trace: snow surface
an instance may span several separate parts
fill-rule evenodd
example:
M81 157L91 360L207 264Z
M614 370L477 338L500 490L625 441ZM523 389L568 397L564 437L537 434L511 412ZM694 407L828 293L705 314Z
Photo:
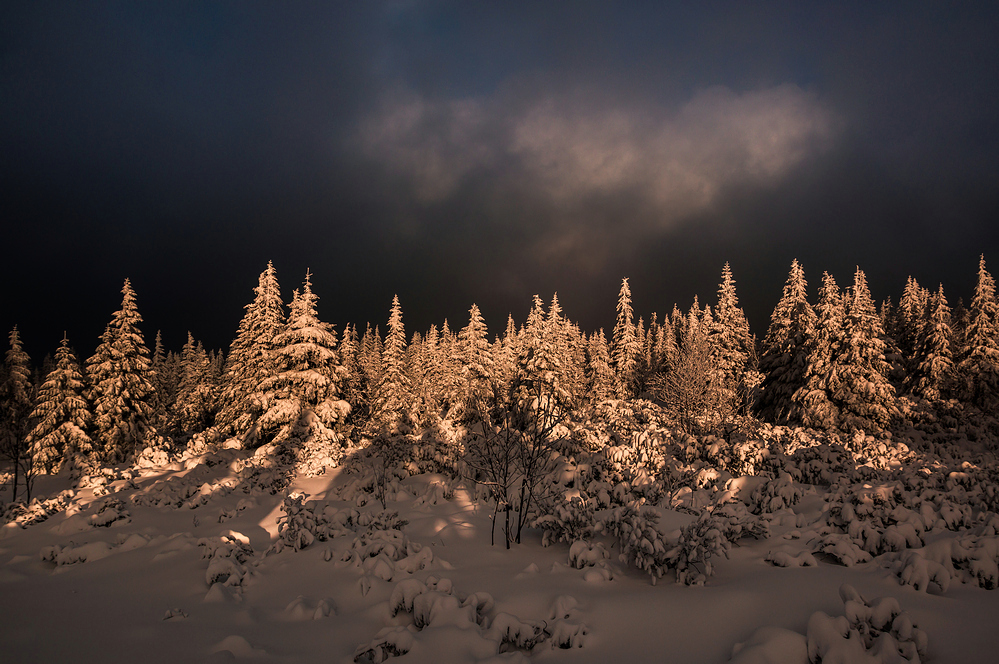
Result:
M289 487L272 494L265 475L239 475L251 453L226 449L126 472L68 493L66 477L39 477L35 494L54 497L35 511L0 528L0 641L5 662L377 662L397 658L400 664L424 662L740 662L875 661L987 662L999 652L999 592L995 592L998 539L982 535L966 548L954 531L967 516L938 496L936 511L905 511L897 497L877 485L801 484L782 474L772 481L740 477L727 483L732 498L723 527L745 522L745 505L771 508L767 537L735 539L726 556L712 558L713 574L691 586L659 580L619 559L618 537L596 532L590 541L542 543L542 531L527 528L523 544L489 546L492 506L439 474L415 475L393 485L385 514L377 500L356 498L357 479L338 467L321 476L294 479ZM698 526L694 512L705 488L676 493L675 509L657 508L660 530L676 541L684 527ZM872 506L894 516L876 533L855 517Z

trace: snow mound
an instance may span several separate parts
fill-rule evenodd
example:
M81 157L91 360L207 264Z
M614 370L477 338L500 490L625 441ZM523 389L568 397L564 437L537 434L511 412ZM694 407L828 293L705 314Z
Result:
M735 664L809 664L806 636L784 628L769 626L759 629L745 642L736 644L733 648L731 661Z
M918 664L926 656L927 640L925 633L916 628L909 615L902 610L896 598L888 597L867 601L850 584L844 584L838 592L844 605L844 615L833 617L821 611L814 612L809 619L806 634L802 635L780 627L765 627L756 631L749 640L734 646L731 661L742 664Z
M232 635L227 637L212 647L211 653L223 653L227 651L237 658L250 658L252 659L266 657L267 655L266 651L262 649L253 647L244 637L236 635Z
M485 636L499 644L499 652L503 652L512 648L523 650L530 650L547 637L544 630L545 624L540 621L524 621L509 613L501 612L495 616Z
M584 540L576 540L570 547L568 557L568 564L577 569L581 569L585 567L592 567L598 564L602 561L610 558L610 554L602 543L598 542L593 544Z
M70 544L64 547L57 545L44 547L40 553L40 560L54 562L57 566L70 565L87 562L92 562L110 556L114 549L108 542L98 541L77 546Z
M776 566L781 567L812 567L817 566L817 562L814 556L809 551L800 551L796 553L789 547L784 546L769 552L764 560Z
M299 594L299 596L286 606L283 612L283 616L286 620L293 621L302 621L321 620L328 617L336 615L336 605L335 601L329 598L323 599L316 601Z
M126 524L130 521L130 513L125 509L125 505L122 501L112 497L107 499L100 507L96 513L90 517L90 524L95 527L99 527L120 526Z
M353 658L355 663L362 664L372 663L377 664L383 662L389 658L404 655L412 649L415 643L413 632L416 628L398 627L386 627L378 632L373 640L369 643L358 647Z

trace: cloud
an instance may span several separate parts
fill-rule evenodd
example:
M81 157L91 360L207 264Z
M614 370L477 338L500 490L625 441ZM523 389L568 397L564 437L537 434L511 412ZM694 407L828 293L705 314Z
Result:
M702 90L671 110L647 102L614 104L598 91L544 92L507 89L488 97L461 99L434 99L399 89L384 96L379 107L360 123L354 136L355 148L409 188L417 206L445 205L472 182L492 200L518 201L535 212L530 223L545 227L532 230L538 257L580 252L595 239L662 232L713 208L730 188L769 188L834 145L842 121L813 94L791 84L740 93L719 86Z

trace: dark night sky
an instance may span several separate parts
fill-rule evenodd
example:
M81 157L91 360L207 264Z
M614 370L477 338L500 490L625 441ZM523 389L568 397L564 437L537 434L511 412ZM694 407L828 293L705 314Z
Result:
M942 281L952 301L971 293L980 252L999 271L999 15L996 3L778 3L759 10L756 3L396 2L342 3L208 3L6 2L0 12L0 202L7 279L0 298L0 330L18 325L35 360L55 349L64 329L80 352L89 353L117 305L124 276L133 279L149 340L161 328L168 346L179 349L188 328L209 347L227 347L266 260L274 260L286 299L311 267L322 318L336 324L386 321L393 293L399 293L409 333L449 318L454 329L466 324L469 304L478 302L493 333L503 330L508 311L523 323L533 295L557 292L567 314L587 330L612 326L619 279L629 275L639 314L688 307L695 293L713 303L722 263L730 260L755 333L762 335L793 258L801 260L813 289L826 269L847 286L858 263L866 271L876 298L897 297L909 273L930 288Z

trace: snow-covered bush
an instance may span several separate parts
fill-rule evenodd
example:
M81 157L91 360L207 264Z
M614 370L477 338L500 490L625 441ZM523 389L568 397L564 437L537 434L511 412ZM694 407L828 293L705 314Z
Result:
M991 590L999 588L999 537L993 536L980 538L973 542L970 548L968 562L970 571L981 587Z
M108 527L117 522L122 522L127 523L130 519L130 514L122 501L112 497L105 500L96 513L90 516L89 524L95 527Z
M669 565L676 570L676 581L685 585L703 585L708 577L714 574L712 559L723 556L727 558L731 545L724 533L726 525L720 518L706 510L698 519L683 529L677 542L666 554Z
M134 462L135 468L150 468L166 466L172 461L173 451L164 439L153 445L148 445L141 450L137 455Z
M667 540L665 535L658 527L659 515L654 510L637 501L627 506L615 508L605 522L605 531L617 539L620 560L648 573L653 584L667 572L674 560L667 553L672 547L673 543Z
M253 556L254 552L245 536L230 531L229 534L211 538L200 538L197 543L202 549L202 558L210 560L205 575L206 582L209 587L219 583L229 587L241 585L247 573L245 565Z
M250 495L275 495L286 489L295 471L296 458L293 450L281 445L267 444L255 449L252 455L247 457L246 452L237 450L218 450L203 457L206 463L217 456L219 462L227 462L231 471L235 476L234 489ZM201 465L200 457L194 464Z
M919 591L945 594L952 582L968 582L990 590L999 586L999 537L970 535L964 537L941 537L922 548L906 550L897 557L894 568L902 584L910 585Z
M773 513L796 504L804 494L803 490L795 484L791 476L786 472L781 472L778 478L770 479L758 485L752 492L749 502L751 511L755 514Z
M728 439L715 436L705 436L698 441L697 448L701 450L700 458L709 463L714 467L737 477L747 475L758 475L767 471L771 465L770 460L771 452L760 440L751 438L744 433L739 432L728 437Z
M542 641L546 639L548 635L545 631L545 625L543 621L525 621L511 614L503 612L496 615L486 633L486 637L499 642L498 652L501 653L516 649L529 651Z
M65 511L73 499L75 494L72 490L66 490L51 498L36 497L27 505L21 502L12 503L6 506L3 516L4 523L16 522L19 527L24 528L44 521L54 514Z
M535 519L532 526L542 530L542 546L546 547L558 542L573 542L580 540L592 538L596 531L595 511L592 502L585 502L577 494L567 500L557 501L551 500L542 502L541 507L542 515Z
M817 562L814 556L810 552L806 551L793 552L788 547L781 547L777 549L769 551L764 560L778 567L812 567L817 566Z
M602 531L617 538L620 560L648 573L653 583L670 569L675 570L677 582L687 585L702 585L713 573L712 557L727 556L732 542L746 536L753 536L759 539L767 537L769 532L765 521L749 513L741 502L729 502L712 506L701 513L699 517L674 536L667 536L658 526L659 514L639 500L623 507L615 508L604 520Z
M408 496L400 483L411 475L406 468L409 445L408 439L402 434L392 435L384 434L371 439L363 439L361 448L354 453L344 466L344 470L352 479L337 489L337 497L345 501L352 501L360 508L373 500L379 501L384 509L387 505L387 501Z
M464 595L456 591L450 580L430 575L424 582L412 577L395 584L388 601L388 612L395 622L400 614L411 614L413 625L396 627L390 632L382 631L374 641L359 648L354 661L370 661L392 654L382 646L385 634L407 632L414 640L408 642L412 648L416 636L427 630L443 627L454 627L474 633L485 642L491 642L497 654L513 651L530 651L546 641L552 646L565 649L583 647L589 631L585 625L577 621L575 615L578 604L571 596L558 596L553 604L546 620L526 620L505 611L492 615L495 603L491 595L481 592Z
M806 638L809 660L813 662L854 662L865 661L889 663L908 662L914 664L926 657L927 641L925 633L916 628L908 614L902 611L896 598L881 598L868 602L850 585L844 584L840 589L840 596L844 603L844 616L833 618L820 611L813 614L809 620Z
M300 594L298 597L286 606L283 612L286 619L293 621L307 621L320 620L336 615L337 611L335 600L327 598L314 601Z
M568 564L577 569L595 566L599 564L603 561L610 558L610 554L601 542L592 543L585 540L575 540L571 545L569 549L568 560Z
M65 546L56 545L43 547L40 552L40 560L52 562L58 565L71 565L101 559L111 554L113 547L109 542L98 541L81 545L69 544Z
M839 476L850 473L855 466L852 455L839 443L823 444L800 448L787 458L782 467L797 481L808 484L829 485L834 483Z
M357 520L368 524L367 529L354 538L349 549L343 552L340 561L354 565L362 572L362 593L366 593L372 577L388 581L396 580L400 575L411 575L418 571L431 568L436 563L433 549L412 541L400 530L407 521L399 519L395 513L383 512L376 519L362 518Z
M359 664L380 664L389 658L404 655L410 651L416 642L413 635L415 628L409 627L390 626L379 631L370 643L359 646L355 652L354 661Z
M101 466L88 475L84 475L79 478L77 485L79 489L91 489L95 497L107 495L114 490L121 490L137 487L134 483L135 473L129 468L123 468L107 466ZM124 480L124 485L119 489L110 486L115 482Z
M830 556L845 566L851 567L860 563L868 562L872 559L870 554L859 546L848 536L840 533L831 533L822 537L819 550L823 553Z
M431 478L428 482L423 494L418 496L414 503L414 507L420 507L430 505L436 505L453 499L458 486L461 481L457 478L451 478L446 480L442 480L437 478Z
M413 474L428 473L437 473L456 478L460 473L460 463L464 449L464 442L467 432L463 427L456 427L448 420L442 420L438 416L433 418L431 425L420 432L407 435L408 449L402 460Z
M280 552L284 547L289 547L296 551L306 548L316 539L316 516L314 510L304 504L308 494L300 493L292 493L284 499L281 509L284 515L278 518L278 539L272 547L275 552Z
M843 584L839 593L844 605L844 615L833 617L819 610L810 616L805 637L784 628L768 627L760 629L746 643L736 644L731 662L739 664L767 661L780 661L816 664L837 662L875 664L918 664L927 656L927 635L915 626L910 616L901 609L897 600L889 597L866 601L851 585Z
M315 413L309 412L299 419L293 433L284 444L294 449L296 473L307 477L311 477L325 474L327 469L339 466L344 455L345 438L336 431L326 426L324 422L338 422L343 420L349 410L349 405L343 401L331 401L319 405L332 411L320 417Z
M165 480L158 480L142 491L133 493L130 497L131 502L138 506L165 506L180 507L185 505L192 506L200 506L202 497L206 497L202 490L204 484L197 481L199 477L204 477L208 473L202 473L195 469L183 477L172 476ZM199 498L192 503L191 498L201 494ZM201 467L207 471L206 465Z
M917 501L905 490L901 482L892 482L852 484L841 482L832 487L828 497L829 507L826 517L828 531L823 541L826 552L832 554L846 564L852 564L888 552L895 552L922 546L926 523L935 521L931 504L925 501ZM858 556L852 551L857 547L869 556ZM922 513L917 513L908 506L914 506L919 502Z
M758 540L767 539L769 535L769 525L767 520L751 513L743 502L727 500L709 507L708 509L716 525L721 531L726 540L734 542L745 537L752 537Z
M550 642L553 648L557 647L563 649L580 648L584 647L589 631L585 624L571 622L560 618L545 628L549 636Z

